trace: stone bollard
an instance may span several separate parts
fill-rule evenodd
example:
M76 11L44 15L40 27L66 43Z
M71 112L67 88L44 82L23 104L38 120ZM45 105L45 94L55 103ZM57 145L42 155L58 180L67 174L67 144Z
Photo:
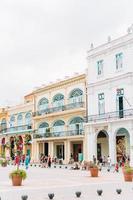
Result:
M54 197L54 193L49 193L48 196L50 200L52 200Z
M78 191L76 192L75 193L77 198L80 198L81 194L81 193L82 192Z
M117 194L121 194L122 190L123 189L116 189Z
M101 196L103 192L104 191L100 189L98 190L97 191L98 196Z
M28 196L27 195L24 195L22 196L21 197L22 200L27 200L28 198Z

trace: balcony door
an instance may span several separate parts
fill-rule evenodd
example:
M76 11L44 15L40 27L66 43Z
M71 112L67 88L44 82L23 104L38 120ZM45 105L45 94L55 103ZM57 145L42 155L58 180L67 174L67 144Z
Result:
M123 107L124 109L123 102L123 96L120 96L118 101L119 103L119 117L122 118L123 118L124 114Z
M124 116L124 100L123 102L124 94L124 89L117 89L117 109L119 117L119 118L123 118Z

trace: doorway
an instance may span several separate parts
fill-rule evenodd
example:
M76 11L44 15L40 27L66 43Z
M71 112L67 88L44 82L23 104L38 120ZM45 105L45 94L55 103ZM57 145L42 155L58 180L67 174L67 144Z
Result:
M62 144L58 145L56 145L56 155L58 159L63 159L64 161L64 145Z
M123 96L120 96L118 100L119 106L119 117L122 118L124 117L123 107L124 109L123 102Z
M49 149L48 144L49 143L44 143L44 152L45 156L48 156Z

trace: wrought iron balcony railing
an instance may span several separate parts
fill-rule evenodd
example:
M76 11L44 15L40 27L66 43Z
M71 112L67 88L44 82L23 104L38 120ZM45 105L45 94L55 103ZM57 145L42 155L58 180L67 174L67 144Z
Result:
M121 110L113 112L104 113L104 114L95 115L91 115L87 117L85 117L85 122L90 122L88 123L93 122L104 121L115 120L124 118L133 117L133 109L129 109L125 110Z
M31 131L32 129L32 125L23 125L21 126L17 126L4 129L2 129L1 128L0 133L9 133L12 132L10 133L14 132L12 133L16 132L29 131L27 130Z
M75 102L77 103L73 103L57 107L49 108L39 111L33 113L33 117L38 116L39 116L46 114L50 114L56 112L69 110L77 108L81 108L84 107L84 102Z
M59 137L74 136L83 135L84 133L83 129L79 129L81 130L74 130L59 132L49 132L41 134L37 133L37 129L36 132L33 136L34 139L41 138L55 137Z

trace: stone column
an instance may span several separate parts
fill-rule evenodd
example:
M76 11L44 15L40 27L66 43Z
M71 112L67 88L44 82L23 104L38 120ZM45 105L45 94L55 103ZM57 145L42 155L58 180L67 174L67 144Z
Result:
M113 132L112 131L111 126L110 124L108 128L109 142L109 156L111 160L111 164L115 164L116 162L116 137L115 137Z
M66 165L67 161L67 156L68 152L67 154L68 149L68 145L67 141L64 141L64 162Z
M87 147L86 138L84 138L83 141L83 160L87 160Z
M39 161L39 143L35 141L32 143L32 160L36 162L37 161Z
M87 128L86 133L86 139L87 147L87 151L88 157L87 155L87 160L92 161L93 159L93 155L97 156L96 155L96 151L97 147L96 149L97 144L96 137L92 127L90 126L91 127Z
M51 141L47 144L49 144L49 154L53 159L54 155L54 143L55 142Z

